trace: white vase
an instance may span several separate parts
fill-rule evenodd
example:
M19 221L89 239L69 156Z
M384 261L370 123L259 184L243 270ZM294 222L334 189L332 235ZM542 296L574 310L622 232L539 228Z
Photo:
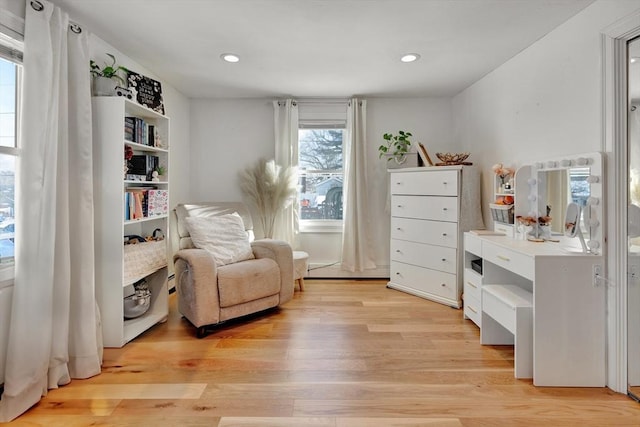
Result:
M93 96L115 96L115 89L118 84L116 80L110 78L99 76L93 77Z

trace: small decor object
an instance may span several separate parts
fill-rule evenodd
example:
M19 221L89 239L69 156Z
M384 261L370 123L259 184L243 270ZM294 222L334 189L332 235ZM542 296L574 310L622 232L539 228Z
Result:
M162 94L161 83L148 77L142 75L129 70L127 79L128 87L136 101L140 104L163 115L165 114Z
M241 173L240 180L241 189L258 213L265 237L273 239L275 222L281 211L290 205L295 199L297 195L297 172L295 168L278 166L273 160L260 159L254 166L247 169Z
M433 166L433 163L429 155L428 155L427 151L425 147L422 143L418 142L418 153L422 161L425 166Z
M465 161L471 153L465 152L463 153L436 153L436 156L442 161L436 164L436 166L457 165L472 165L471 161L470 163Z
M513 191L512 187L511 180L515 174L515 168L504 167L502 163L498 163L492 166L493 171L500 180L500 184L497 192L504 193L512 193Z
M126 180L127 174L131 166L130 161L133 157L134 153L132 147L125 145L124 150L124 176Z
M385 155L389 155L388 161L394 160L397 164L401 164L405 162L411 146L410 138L413 137L411 133L400 130L397 135L386 133L382 136L386 143L379 146L379 158L381 158Z
M111 64L105 63L102 69L94 60L90 60L90 71L93 77L93 96L112 96L116 94L118 87L124 93L126 90L126 80L120 75L117 73L129 73L128 69L122 66L116 65L116 60L113 54L105 54L111 58Z

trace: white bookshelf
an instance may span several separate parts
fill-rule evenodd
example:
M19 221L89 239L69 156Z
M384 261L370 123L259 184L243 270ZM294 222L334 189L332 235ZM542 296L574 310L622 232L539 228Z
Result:
M156 324L166 320L168 313L168 290L167 286L168 270L165 266L139 279L145 279L151 292L151 302L148 311L138 318L124 319L124 297L132 293L133 286L124 282L124 256L123 235L149 236L159 227L168 238L168 214L132 220L125 220L125 193L128 187L151 187L168 191L169 182L165 180L158 182L125 180L124 163L124 145L130 146L136 154L158 155L160 164L169 170L169 118L121 97L94 97L92 102L93 114L93 132L96 274L96 295L101 312L104 346L109 347L121 347ZM153 125L160 136L163 147L150 146L125 140L124 121L125 116L138 117Z

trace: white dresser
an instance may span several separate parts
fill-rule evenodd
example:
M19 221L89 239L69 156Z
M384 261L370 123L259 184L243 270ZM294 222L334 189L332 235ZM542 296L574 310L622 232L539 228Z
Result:
M390 265L390 280L388 287L403 291L458 308L461 304L463 260L462 232L483 227L480 202L480 178L477 169L471 166L444 166L425 168L407 168L390 170L391 215Z

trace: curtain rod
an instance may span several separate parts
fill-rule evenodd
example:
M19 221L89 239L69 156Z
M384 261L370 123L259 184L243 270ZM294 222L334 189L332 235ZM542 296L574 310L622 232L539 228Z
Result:
M320 98L316 99L312 99L292 100L294 105L303 104L329 104L346 105L350 103L349 99L340 100L334 99L328 99L324 100ZM281 106L287 101L284 100L278 100L278 105Z

